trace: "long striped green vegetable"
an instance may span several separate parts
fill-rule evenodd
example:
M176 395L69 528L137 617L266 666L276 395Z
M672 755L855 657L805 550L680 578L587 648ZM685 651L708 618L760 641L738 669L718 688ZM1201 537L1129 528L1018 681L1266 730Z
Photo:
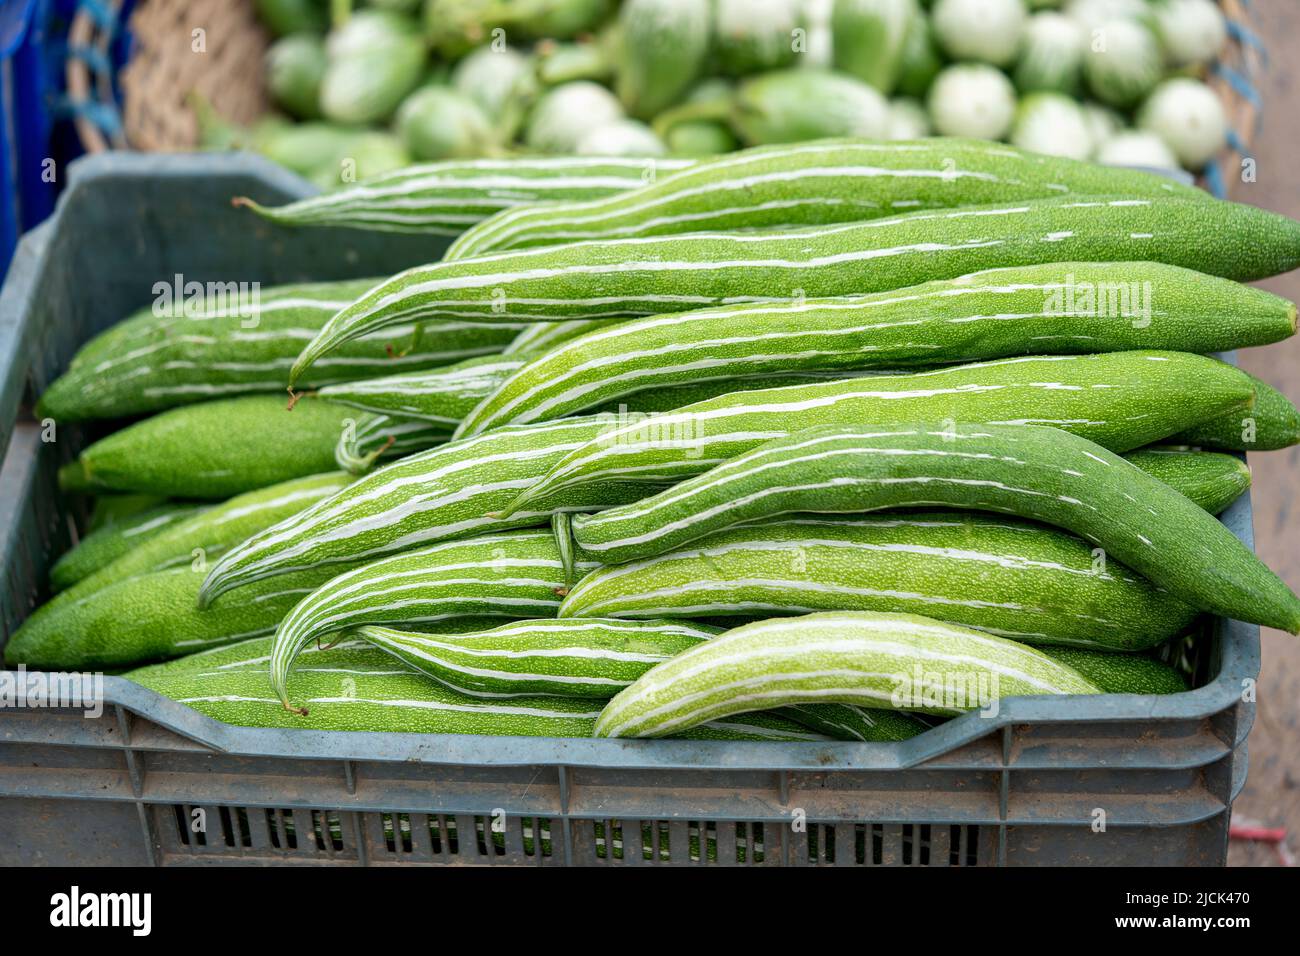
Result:
M168 528L150 540L138 545L53 598L45 607L82 598L107 585L130 578L183 565L200 569L251 535L280 521L339 491L347 485L349 478L337 471L281 483L231 498Z
M527 363L525 356L474 359L448 367L333 386L319 391L320 398L385 415L427 423L424 435L447 438L467 414L496 391ZM594 411L616 413L631 410L641 413L668 411L734 391L821 382L854 374L850 372L775 368L740 379L700 378L672 384L602 403ZM344 460L356 458L362 449L373 450L373 442L349 440L339 448L349 447L350 452L339 458L340 466L352 470ZM387 423L366 421L366 437L379 434Z
M655 665L715 635L719 631L682 623L598 620L532 620L510 623L486 631L451 635L428 635L372 626L360 627L355 634L447 687L473 697L504 698L534 694L607 699Z
M415 455L375 472L337 498L251 539L215 566L204 594L217 594L244 581L321 561L365 559L440 539L538 523L555 510L584 510L632 501L644 494L646 482L670 483L803 424L862 421L884 403L892 415L963 420L978 416L993 420L1054 419L1122 449L1148 443L1224 409L1248 404L1254 389L1230 367L1201 357L1177 354L1119 353L1092 357L1021 359L907 377L905 381L877 378L750 393L718 399L721 410L658 417L619 427L624 417L599 416L499 429ZM610 454L613 465L598 458L590 468L578 448ZM630 454L647 456L649 467L624 466ZM571 458L582 468L559 465Z
M1114 561L1101 560L1088 542L1048 527L1008 518L953 512L919 512L858 517L800 516L729 529L672 553L592 570L572 588L557 612L561 619L611 618L648 619L730 615L761 616L843 610L915 613L1030 643L1055 643L1127 650L1146 649L1174 636L1190 623L1196 611Z
M1205 194L1155 175L1034 154L998 143L956 139L885 142L834 139L752 148L711 160L626 193L596 200L521 207L498 214L465 232L450 248L447 259L463 259L521 247L722 230L796 227L872 219L918 210L1016 202L1070 195L1201 198Z
M612 501L633 501L643 489L614 483L596 490L557 496L540 510L518 512L510 519L491 518L488 513L504 507L520 490L536 482L557 460L601 433L615 419L595 416L499 430L404 458L359 479L342 492L281 523L249 537L241 546L230 551L212 568L202 594L205 601L245 583L302 567L366 560L445 539L544 523L555 508L583 510L602 507Z
M451 437L445 425L417 419L395 417L385 414L364 413L358 416L351 427L344 427L335 448L334 458L337 466L353 476L368 473L381 459L396 459L440 445Z
M470 159L415 165L341 189L271 209L241 198L236 200L271 221L288 226L339 226L368 230L454 236L498 211L541 201L583 200L618 193L691 166L690 160L661 158L522 157L514 159Z
M513 698L532 694L607 699L658 663L717 634L717 630L693 624L588 620L510 622L485 631L430 635L370 626L358 628L356 635L453 690L478 698ZM925 731L928 725L909 715L863 709L845 704L805 704L753 716L790 720L835 739L871 741L905 740ZM731 724L712 724L711 731L720 731Z
M198 504L168 503L123 518L86 535L69 551L60 557L50 569L50 583L54 590L61 591L98 572L130 551L163 533L170 527L187 520L203 510Z
M973 422L1050 424L1075 432L1119 452L1151 443L1216 415L1247 408L1255 395L1251 380L1230 366L1202 356L1169 352L1122 352L1087 356L1044 356L1006 359L895 376L874 376L817 384L743 392L687 406L669 414L629 422L568 455L514 501L506 513L550 497L558 491L611 480L653 480L661 483L698 474L712 465L801 428L871 422Z
M38 415L64 422L142 414L184 404L247 393L283 391L285 378L295 356L320 330L328 318L380 281L368 279L261 289L247 301L214 293L195 305L175 310L144 309L90 340L75 356L68 370L45 390L38 405ZM448 321L394 327L356 339L316 365L304 388L434 366L489 353L510 343L512 330L479 323Z
M595 734L600 737L662 737L710 720L786 705L827 701L926 713L951 714L988 707L1004 697L1040 694L1096 694L1099 688L1073 670L1028 647L990 635L912 615L839 612L760 622L739 627L653 668L609 702L598 719Z
M298 675L306 697L307 715L288 711L266 689L271 640L261 638L132 671L127 678L220 721L242 726L323 730L576 737L590 737L602 702L554 697L528 697L496 702L468 697L445 688L397 663L389 655L358 640L346 640L325 648L307 647ZM680 736L694 740L814 741L827 739L775 714L752 714L693 728Z
M565 585L565 569L555 538L549 531L517 531L446 542L368 563L322 582L322 586L301 601L279 624L272 656L271 678L274 688L288 706L286 683L296 655L310 640L366 624L403 624L435 622L463 616L494 616L510 618L553 617L560 602L557 591Z
M859 223L753 233L695 233L683 236L606 240L503 253L418 267L396 275L335 315L299 356L289 376L294 386L314 362L348 340L397 323L443 318L514 322L664 313L733 303L872 293L960 276L990 268L1077 261L1155 261L1242 281L1288 272L1300 262L1300 223L1256 208L1205 199L1158 198L1069 198L923 212ZM1215 242L1189 242L1187 236L1212 236Z
M1251 375L1256 390L1256 401L1252 409L1228 413L1202 423L1175 437L1175 441L1185 444L1242 451L1264 451L1284 449L1300 443L1300 411L1285 395L1269 384Z
M84 450L74 464L79 478L90 487L159 494L171 497L221 499L295 478L322 473L336 468L333 449L355 413L344 407L309 397L287 412L283 397L257 395L219 400L172 409L112 433Z
M963 424L939 431L928 425L812 429L772 442L643 501L572 520L572 529L579 556L613 564L663 553L737 524L796 511L836 513L933 506L1009 513L1073 531L1188 604L1227 617L1300 633L1300 599L1224 526L1184 496L1093 442L1054 427Z
M1165 349L1203 353L1280 341L1296 331L1295 304L1262 291L1176 267L1149 263L1057 263L987 272L871 296L763 305L744 305L658 316L625 322L565 342L517 369L465 419L458 434L473 434L498 425L561 417L648 390L708 379L737 379L776 371L854 369L954 363L1028 354L1109 352L1136 349ZM363 384L324 390L326 395Z
M445 426L447 434L451 433L470 411L527 361L524 357L489 356L471 359L455 364L419 372L368 379L326 387L317 394L324 399L374 412L416 419Z

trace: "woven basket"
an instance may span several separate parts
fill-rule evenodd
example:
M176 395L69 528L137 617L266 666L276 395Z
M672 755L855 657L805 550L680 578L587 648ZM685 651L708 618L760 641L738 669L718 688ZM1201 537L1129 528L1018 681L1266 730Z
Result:
M114 147L156 152L191 150L199 144L199 129L190 98L197 93L222 117L237 124L249 124L268 109L262 62L270 38L257 20L250 0L138 0L128 22L133 40L131 60L118 77L123 95L120 127L106 130L87 113L79 113L75 122L83 148L92 153ZM107 107L113 103L112 78L105 66L116 23L100 23L84 8L75 17L69 32L69 48L97 50L98 56L69 56L67 67L67 90L74 103L93 99ZM122 0L102 0L114 14L122 9Z
M269 39L257 21L250 0L138 0L129 24L136 41L131 61L120 76L124 102L121 131L107 133L86 114L76 121L82 144L89 153L112 147L152 151L175 151L195 148L198 142L197 123L188 98L197 90L221 116L240 125L251 122L267 108L262 59ZM1230 124L1229 148L1221 159L1203 173L1204 184L1219 196L1241 175L1241 167L1258 130L1261 113L1258 83L1264 68L1264 46L1253 29L1248 0L1219 0L1229 22L1229 43L1207 79L1224 101ZM68 88L74 102L94 100L112 107L112 78L106 69L95 69L100 57L73 56L67 61ZM92 48L104 54L111 40L111 31L101 26L85 11L80 11L73 24L70 39L72 48ZM195 29L205 30L207 52L193 52ZM111 10L119 10L123 0L103 0Z

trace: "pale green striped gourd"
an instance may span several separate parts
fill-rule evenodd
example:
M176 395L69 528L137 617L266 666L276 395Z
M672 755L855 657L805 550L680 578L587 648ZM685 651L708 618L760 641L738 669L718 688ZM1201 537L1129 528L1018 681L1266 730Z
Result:
M561 491L612 480L672 481L696 475L713 465L802 428L872 422L974 422L1051 424L1121 452L1152 443L1213 417L1250 407L1255 386L1243 372L1213 359L1185 353L1144 351L1078 356L1040 356L1004 359L893 376L878 376L736 393L692 405L664 415L632 420L564 457L539 481L518 496L505 513L528 507Z
M279 624L272 654L271 678L274 688L288 706L286 683L296 655L313 639L368 624L423 624L467 616L517 618L553 617L561 601L557 591L565 587L565 568L556 540L550 531L515 531L435 544L367 563L326 580L289 612ZM584 571L594 565L579 564ZM239 601L238 595L225 600Z
M1040 155L999 143L958 139L936 139L888 142L846 139L828 139L749 148L708 161L623 194L595 200L521 207L498 214L467 230L449 249L447 259L465 259L530 246L741 229L778 229L868 220L921 210L1017 202L1063 196L1175 197L1201 200L1206 194L1157 175Z
M351 339L397 323L444 318L509 322L589 318L664 313L750 301L770 301L871 293L961 276L990 268L1077 261L1155 261L1242 281L1281 274L1300 264L1300 223L1253 207L1207 199L1159 198L1065 198L922 212L859 223L742 233L701 232L682 236L605 240L510 252L417 267L396 275L335 315L299 356L290 374L292 386L315 361ZM1214 242L1188 242L1188 236L1214 236Z
M944 715L994 707L1002 698L1022 695L1099 693L1099 688L1072 669L1025 645L914 615L837 612L758 622L736 628L653 668L607 703L596 724L596 737L663 737L701 723L740 713L788 705L826 701Z
M453 690L478 698L511 698L535 694L607 700L651 667L719 632L696 624L602 620L532 620L507 623L486 631L430 635L370 626L358 628L356 635ZM768 712L762 716L792 721L837 740L888 741L909 739L928 729L925 723L909 715L878 711L874 713L848 704L805 704ZM714 732L730 725L726 721L709 726Z
M465 418L457 435L474 434L498 425L561 417L650 390L708 379L738 379L780 371L885 368L966 362L1029 354L1093 353L1158 348L1204 354L1279 341L1295 333L1296 305L1264 291L1176 267L1150 263L1057 263L987 272L871 296L759 305L744 305L650 317L621 323L571 339L517 368ZM324 390L325 397L366 383Z
M143 309L90 340L73 359L68 370L45 390L38 404L38 415L66 422L150 413L174 406L256 392L283 393L286 376L295 356L320 330L328 318L378 282L378 278L264 288L248 303L214 295L180 312ZM455 320L395 326L354 340L318 364L302 383L305 388L435 366L493 352L510 343L513 330L492 325Z
M598 568L579 579L557 611L559 619L646 619L804 614L819 611L869 611L919 614L1031 644L1065 644L1116 650L1141 650L1173 637L1189 626L1197 611L1069 533L1017 519L952 511L841 517L803 514L726 530L667 554Z
M767 444L640 502L574 518L571 525L578 557L612 564L662 554L727 527L792 512L848 513L894 508L941 506L1013 514L1073 531L1191 606L1226 617L1300 633L1300 599L1222 524L1181 494L1093 442L1055 427L962 424L940 431L928 425L813 428Z
M277 207L266 207L244 199L235 200L269 220L287 226L338 226L366 230L454 236L500 210L545 201L567 201L593 199L638 187L658 175L679 171L692 165L691 160L663 158L648 159L611 157L537 157L502 159L469 159L414 165L340 189Z
M535 425L498 429L489 434L443 445L382 467L306 511L252 536L223 556L210 572L203 591L203 601L246 583L299 568L366 560L446 539L545 523L554 509L589 510L611 502L635 500L644 488L612 482L596 490L557 496L538 511L520 511L505 520L488 514L506 506L522 489L536 482L556 461L615 424L614 416L590 416Z
M717 628L704 628L687 622L625 621L595 619L571 620L531 620L509 623L484 631L446 635L427 635L377 626L358 627L356 635L447 687L473 697L504 698L537 694L587 698L608 698L656 664L719 633Z

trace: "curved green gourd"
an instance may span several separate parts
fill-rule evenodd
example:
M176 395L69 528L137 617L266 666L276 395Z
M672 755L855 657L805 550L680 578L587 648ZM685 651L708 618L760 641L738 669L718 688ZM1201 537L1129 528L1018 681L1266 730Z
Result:
M144 414L176 406L250 393L283 393L288 370L299 350L317 334L328 318L380 281L367 279L257 289L246 300L215 295L181 309L142 309L92 339L79 350L67 370L44 391L38 403L38 415L66 422ZM302 384L306 388L430 367L496 351L509 343L513 334L509 327L454 321L401 325L354 340L320 363Z
M633 419L564 457L512 502L506 513L545 500L558 492L610 480L651 480L661 483L696 475L715 464L801 428L874 422L974 422L1051 424L1122 452L1154 442L1215 416L1250 407L1255 384L1240 370L1208 358L1184 353L1142 351L1080 356L1045 356L1012 358L899 375L876 376L730 394L646 419Z
M598 568L579 579L556 612L561 619L608 618L642 619L799 614L821 611L869 611L919 614L1031 644L1064 644L1120 650L1145 650L1185 630L1197 612L1072 534L1022 520L951 511L841 517L808 515L777 519L723 531L666 554Z
M463 259L519 248L591 240L611 240L718 230L798 227L876 219L919 210L1054 198L1063 194L1202 199L1206 194L1156 175L1040 155L1002 144L960 139L897 141L827 139L818 141L755 147L703 162L621 195L594 200L521 207L498 214L465 232L449 249L447 259Z
M322 565L321 586L308 595L279 622L272 652L271 683L288 707L287 682L296 655L312 640L363 625L428 623L469 616L515 618L553 617L561 601L557 592L565 586L564 567L555 538L549 531L516 531L440 543L360 565L331 577L329 565Z
M960 425L940 431L925 425L810 429L767 444L643 501L571 520L578 558L614 563L654 556L737 524L796 511L839 513L935 505L1012 514L1073 531L1191 606L1227 617L1300 633L1300 599L1223 525L1187 498L1097 444L1060 429L1037 426Z
M825 701L946 715L995 706L1001 698L1029 694L1094 694L1099 689L1072 669L1031 648L1001 638L912 615L841 612L765 621L739 627L653 668L608 703L596 723L596 737L663 737L706 721L778 706ZM962 693L934 693L948 686Z
M288 412L283 397L260 395L218 400L166 411L117 431L83 450L76 464L90 488L150 493L182 498L219 499L335 469L334 447L355 413L344 407L307 396Z
M507 374L499 386L468 415L458 434L473 434L498 425L559 417L679 383L734 379L794 370L844 370L948 364L1030 354L1090 353L1146 349L1207 353L1278 341L1295 333L1296 305L1263 291L1180 268L1149 263L1064 263L996 270L877 295L790 303L733 306L632 320L572 338ZM336 394L347 385L324 390L322 395Z
M670 173L690 167L691 160L660 158L649 160L612 157L578 157L574 156L459 160L413 165L339 189L276 207L266 207L241 197L234 202L275 223L287 226L333 226L365 230L453 236L504 209L540 202L589 200L639 187L645 183L648 162L661 172Z
M717 634L718 629L698 627L686 622L596 620L530 620L505 624L489 630L451 635L427 635L377 626L359 627L356 635L445 686L473 697L504 698L537 694L595 699L611 697L653 666Z
M1210 200L1160 196L1149 198L1064 198L921 212L865 222L766 232L718 233L582 242L421 266L399 273L335 315L299 356L290 374L291 386L319 359L347 341L397 323L447 318L508 322L608 317L683 311L729 303L872 293L956 277L990 268L1079 261L1155 261L1242 281L1267 277L1291 270L1300 262L1300 223L1256 208ZM1215 236L1215 242L1187 242L1188 235Z

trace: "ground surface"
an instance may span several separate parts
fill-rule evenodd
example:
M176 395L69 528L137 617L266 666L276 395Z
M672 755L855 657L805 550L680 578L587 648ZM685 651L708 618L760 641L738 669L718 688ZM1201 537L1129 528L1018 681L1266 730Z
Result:
M1263 639L1263 667L1258 693L1258 717L1249 739L1249 778L1234 810L1234 824L1257 822L1290 830L1290 850L1300 856L1300 685L1300 638L1267 631ZM1258 30L1271 53L1263 85L1264 123L1254 149L1258 172L1256 183L1236 183L1230 197L1300 218L1300 121L1295 97L1300 96L1300 65L1291 54L1300 44L1300 4L1293 0L1258 0L1252 5ZM1300 447L1249 456L1254 476L1253 498L1257 551L1299 593L1300 585ZM1282 390L1294 401L1300 401L1300 340L1300 336L1287 342L1241 353L1241 365ZM1228 861L1235 865L1270 865L1278 862L1277 853L1268 846L1233 841ZM1267 289L1300 301L1300 271L1263 284Z

